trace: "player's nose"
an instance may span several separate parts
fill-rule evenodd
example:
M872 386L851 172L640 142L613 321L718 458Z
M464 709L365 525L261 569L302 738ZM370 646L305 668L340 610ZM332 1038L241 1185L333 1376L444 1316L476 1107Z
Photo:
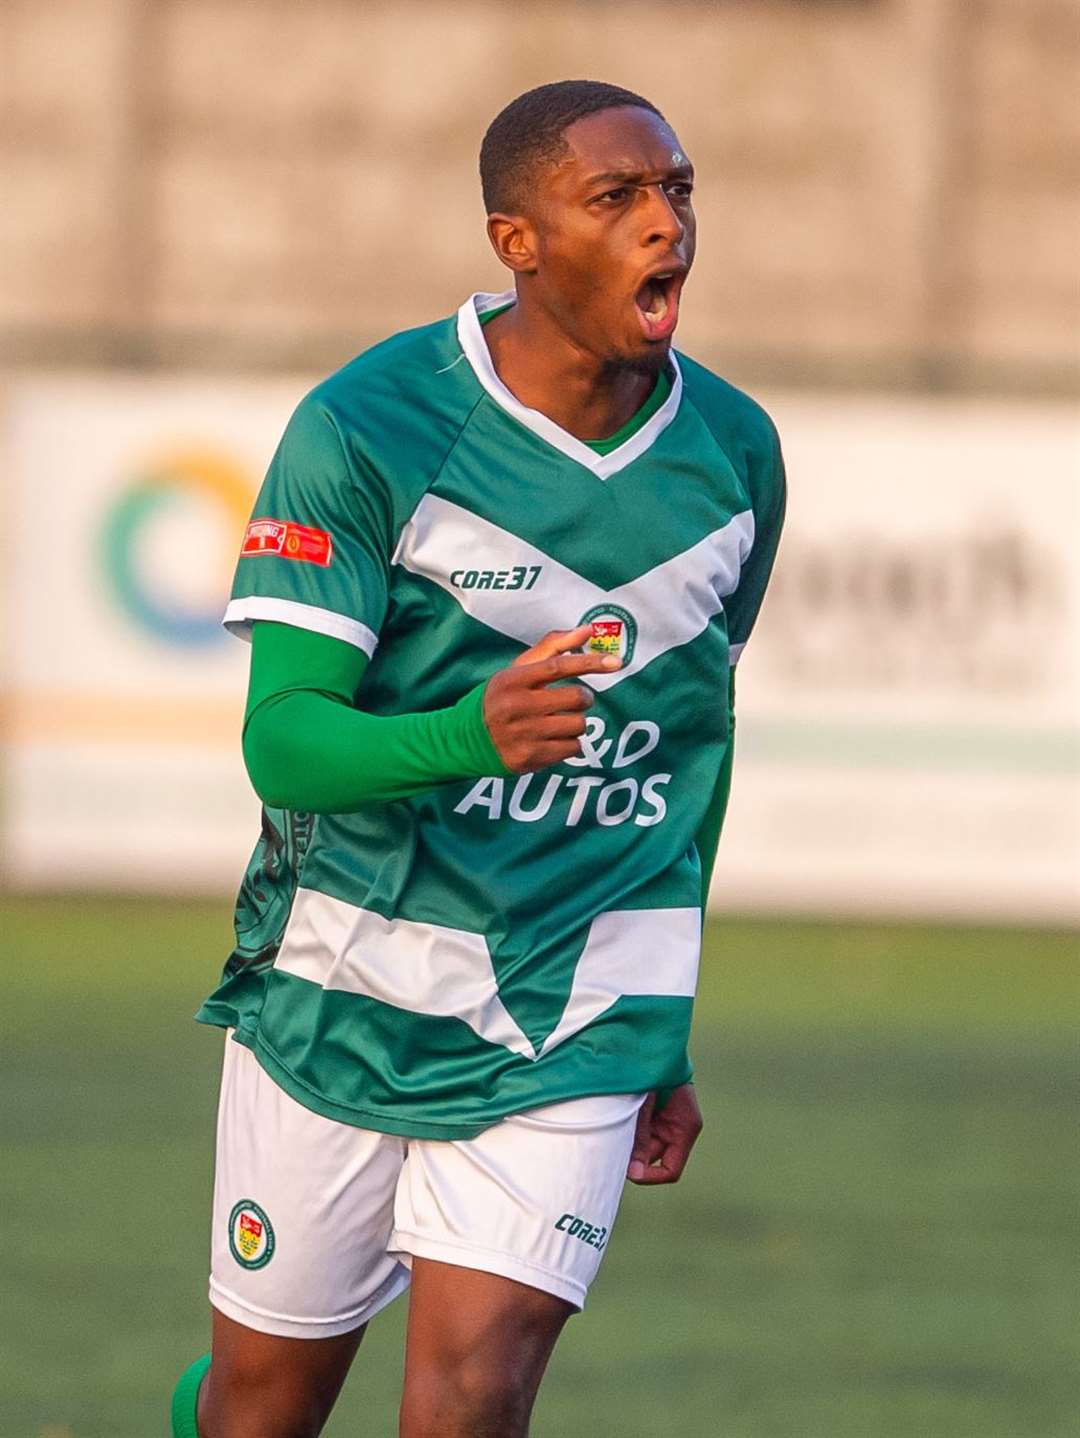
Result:
M672 246L680 244L685 234L685 225L661 184L646 187L647 203L643 244L652 245L662 242Z

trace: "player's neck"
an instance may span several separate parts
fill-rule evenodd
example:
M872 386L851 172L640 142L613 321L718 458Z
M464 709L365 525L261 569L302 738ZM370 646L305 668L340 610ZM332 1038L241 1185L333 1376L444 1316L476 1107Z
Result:
M484 336L498 377L521 403L543 414L580 440L605 439L620 430L642 406L656 385L656 376L628 368L609 366L576 345L543 310L519 302L484 325Z

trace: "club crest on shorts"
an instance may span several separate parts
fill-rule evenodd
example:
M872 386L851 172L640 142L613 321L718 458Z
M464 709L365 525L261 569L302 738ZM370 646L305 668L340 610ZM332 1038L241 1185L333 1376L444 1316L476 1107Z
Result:
M619 657L624 665L630 662L637 638L637 624L630 612L618 605L605 605L601 604L588 609L580 618L579 625L590 624L592 633L583 646L586 652L609 654Z
M275 1237L273 1228L264 1210L252 1200L242 1200L233 1207L229 1220L229 1244L232 1255L241 1266L250 1269L258 1269L266 1265L272 1257L275 1249Z

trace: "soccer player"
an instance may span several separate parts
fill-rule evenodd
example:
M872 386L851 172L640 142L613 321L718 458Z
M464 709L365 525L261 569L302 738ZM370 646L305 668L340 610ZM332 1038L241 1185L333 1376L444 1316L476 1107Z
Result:
M454 317L387 339L304 398L286 430L247 529L225 624L252 644L243 752L265 819L237 904L237 946L199 1019L228 1029L220 1102L212 1238L213 1350L182 1377L172 1404L176 1438L306 1438L321 1431L371 1317L411 1287L401 1431L405 1438L513 1438L524 1435L543 1370L566 1319L580 1307L611 1237L624 1179L648 1185L678 1180L701 1125L686 1054L704 903L726 799L732 750L729 674L759 610L783 520L783 470L774 426L752 400L671 348L682 290L694 256L693 168L676 134L651 102L614 86L578 81L543 86L514 100L489 126L479 161L491 243L516 283L505 295L473 294Z

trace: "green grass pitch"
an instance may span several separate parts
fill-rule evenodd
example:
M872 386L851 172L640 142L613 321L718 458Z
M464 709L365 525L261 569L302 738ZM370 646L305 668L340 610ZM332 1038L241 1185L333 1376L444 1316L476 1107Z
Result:
M653 1438L1072 1438L1080 1410L1076 1220L1077 936L1068 934L898 926L723 921L709 924L694 1050L707 1128L684 1182L671 1190L629 1192L586 1314L570 1323L541 1394L533 1429L538 1438ZM228 948L228 914L223 906L142 901L2 899L4 1040L0 1197L5 1243L0 1278L0 1433L6 1438L157 1438L174 1377L206 1344L205 1276L213 1110L221 1038L188 1020ZM393 1438L405 1302L374 1322L328 1433L340 1438Z

